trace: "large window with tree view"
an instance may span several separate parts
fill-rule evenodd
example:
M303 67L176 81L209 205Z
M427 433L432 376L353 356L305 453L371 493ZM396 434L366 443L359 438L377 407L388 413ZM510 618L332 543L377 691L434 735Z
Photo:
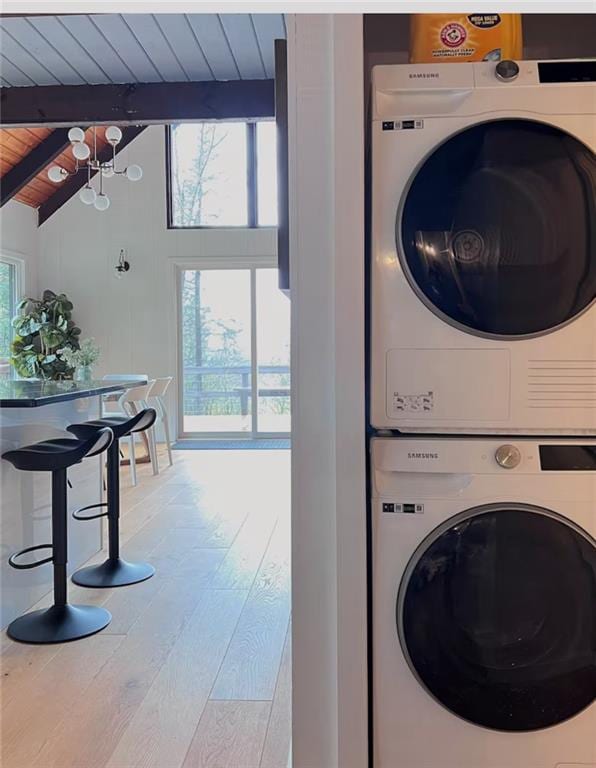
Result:
M259 436L287 434L290 430L290 321L288 300L277 288L277 269L252 267L221 269L184 269L180 274L182 393L181 432L187 435L204 434Z
M169 128L169 225L176 228L211 227L242 227L277 226L276 126L273 121L252 122L206 122L174 125Z
M0 375L10 375L10 367L11 345L13 338L12 319L16 313L16 305L18 298L17 292L18 284L18 272L17 265L8 260L0 259Z

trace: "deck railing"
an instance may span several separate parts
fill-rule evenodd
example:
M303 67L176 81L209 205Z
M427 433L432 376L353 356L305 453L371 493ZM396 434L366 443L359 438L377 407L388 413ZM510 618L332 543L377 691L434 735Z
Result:
M186 415L219 414L248 414L248 403L251 392L251 366L247 365L211 366L183 366L184 382L184 411ZM257 374L267 376L267 381L259 380L259 397L288 399L289 406L289 383L280 381L281 377L289 377L290 369L289 365L259 365ZM276 377L276 383L270 382L269 377Z

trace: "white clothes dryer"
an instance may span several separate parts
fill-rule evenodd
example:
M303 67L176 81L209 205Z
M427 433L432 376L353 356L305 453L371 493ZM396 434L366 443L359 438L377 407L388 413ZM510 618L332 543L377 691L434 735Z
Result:
M403 432L596 435L596 60L582 60L377 66L373 69L372 178L371 425Z

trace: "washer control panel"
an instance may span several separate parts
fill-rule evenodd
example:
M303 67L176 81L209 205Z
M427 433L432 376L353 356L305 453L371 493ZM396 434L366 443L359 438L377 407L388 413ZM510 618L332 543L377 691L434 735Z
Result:
M536 475L543 472L570 472L593 473L596 481L596 437L567 439L547 438L540 439L509 436L488 439L471 437L459 438L454 436L439 438L378 436L371 441L371 450L378 497L389 503L398 500L405 503L424 501L436 483L454 490L467 486L474 475L503 475L503 470L511 470L510 475ZM421 498L417 498L418 489L422 489Z
M522 457L520 450L514 445L510 444L505 444L498 447L495 453L495 460L499 466L505 469L514 469L521 463Z
M424 514L424 504L413 502L382 502L382 509L383 513L421 514Z

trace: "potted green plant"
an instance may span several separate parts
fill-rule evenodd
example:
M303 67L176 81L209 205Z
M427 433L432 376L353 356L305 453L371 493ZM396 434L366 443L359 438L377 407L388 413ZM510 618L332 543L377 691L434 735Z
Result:
M41 299L25 298L17 305L19 314L11 321L16 334L11 347L11 363L19 376L26 378L37 378L51 380L71 378L74 370L62 356L58 354L58 350L79 348L79 336L81 332L72 319L73 305L65 294L56 294L50 290L45 290Z
M74 379L77 381L90 381L93 377L92 372L93 367L99 358L100 350L92 337L81 341L79 349L73 349L68 347L58 350L57 354L66 362L69 367L74 368Z

